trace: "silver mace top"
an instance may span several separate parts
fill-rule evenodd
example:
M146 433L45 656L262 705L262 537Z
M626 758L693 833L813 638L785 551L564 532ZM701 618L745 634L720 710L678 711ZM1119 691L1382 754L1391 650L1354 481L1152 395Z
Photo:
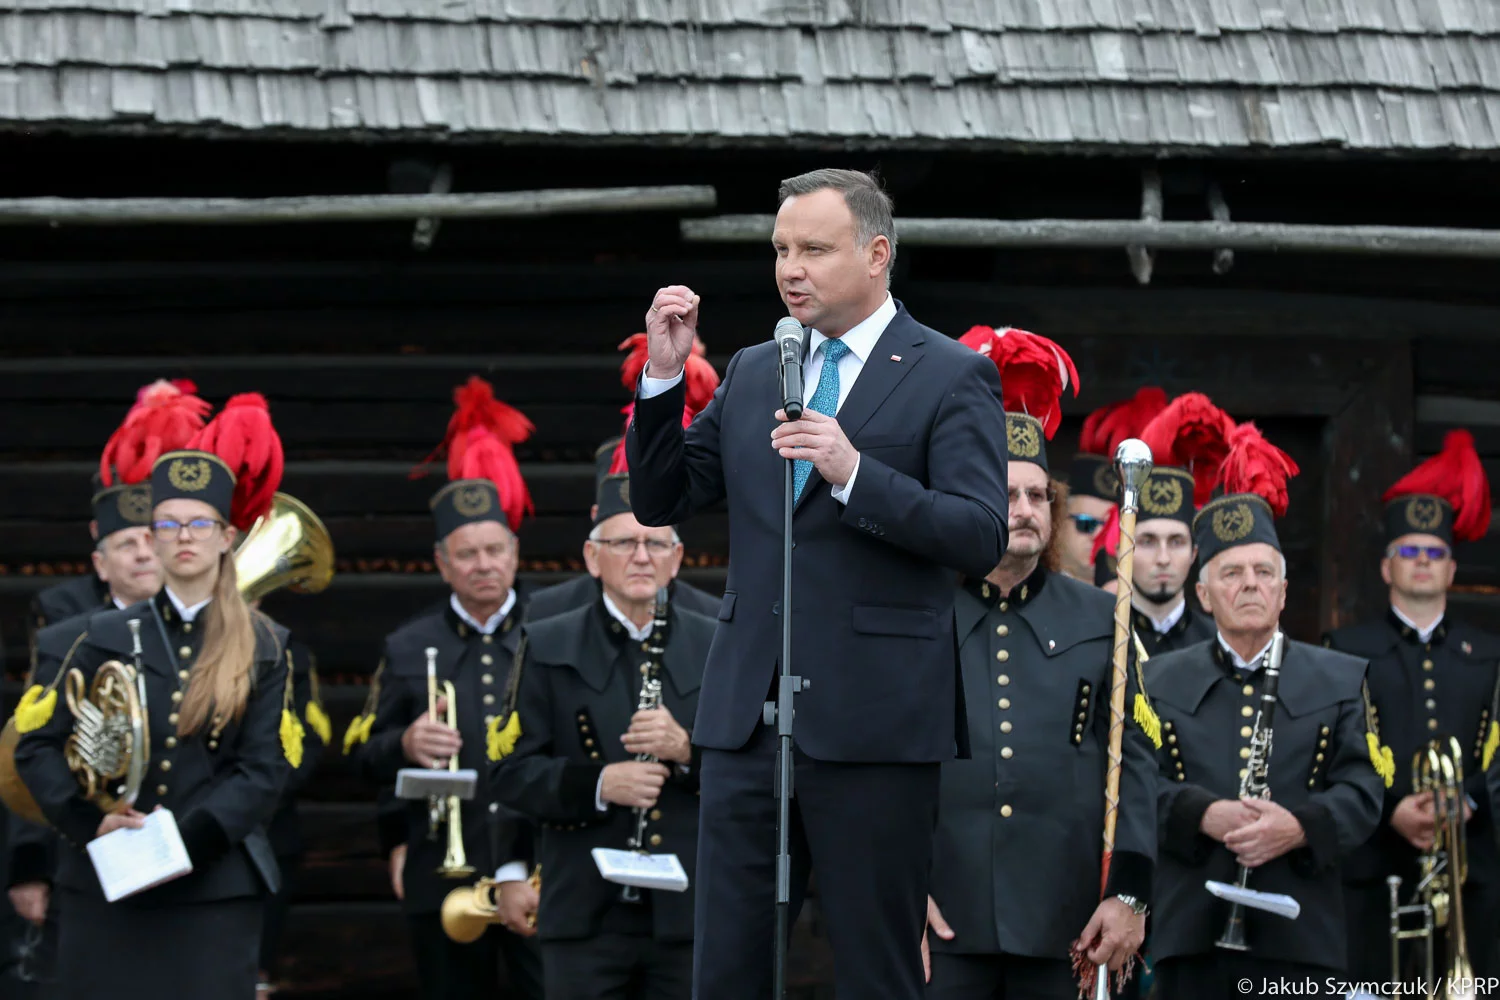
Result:
M1153 468L1153 458L1150 448L1140 439L1130 438L1120 443L1115 452L1114 464L1122 490L1122 507L1126 509L1137 509L1140 495Z

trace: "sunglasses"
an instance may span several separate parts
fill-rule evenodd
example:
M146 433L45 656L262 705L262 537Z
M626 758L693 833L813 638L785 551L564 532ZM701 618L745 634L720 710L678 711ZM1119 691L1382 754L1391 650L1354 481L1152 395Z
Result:
M1394 547L1391 551L1405 559L1415 559L1424 553L1430 561L1440 561L1446 559L1450 554L1450 550L1443 546L1426 546L1405 545Z
M1066 515L1074 524L1077 530L1084 534L1091 534L1101 529L1105 525L1105 520L1094 516L1080 513Z

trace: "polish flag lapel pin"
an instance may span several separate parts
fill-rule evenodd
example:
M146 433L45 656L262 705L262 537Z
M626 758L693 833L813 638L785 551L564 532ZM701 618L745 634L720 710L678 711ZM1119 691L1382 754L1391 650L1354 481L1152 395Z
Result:
M902 358L899 354L892 354L889 359L894 362L901 362Z

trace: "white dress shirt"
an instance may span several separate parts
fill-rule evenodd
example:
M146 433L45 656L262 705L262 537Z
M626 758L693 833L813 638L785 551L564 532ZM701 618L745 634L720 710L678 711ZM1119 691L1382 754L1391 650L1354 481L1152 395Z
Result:
M893 298L888 292L885 300L877 310L850 329L840 338L849 349L840 360L838 371L840 381L837 405L840 409L883 333L898 311ZM813 328L809 334L807 359L804 365L803 399L810 402L821 376L824 358L821 348L830 338ZM674 378L664 379L643 375L639 392L640 398L648 399L675 386L685 375L680 371ZM842 504L847 503L857 476L859 458L846 484L841 487L831 487L832 496Z
M115 607L120 610L123 610L130 606L124 602L116 595L111 594L111 599Z
M1150 620L1155 632L1160 635L1166 635L1181 619L1185 613L1187 605L1186 598L1182 597L1177 605L1160 620L1156 619L1143 609L1142 613Z
M185 605L168 586L165 590L170 601L184 622L193 622L198 614L211 603L212 598L206 599L190 607Z
M1236 667L1254 672L1261 667L1274 641L1274 637L1249 661L1244 660L1230 645L1223 636L1221 631L1217 635L1218 641L1222 647L1228 654Z
M1392 611L1397 618L1416 632L1424 644L1430 641L1437 628L1443 621L1444 613L1440 613L1432 623L1424 628L1419 626L1392 604Z
M516 602L516 592L512 589L501 607L485 623L481 623L464 609L456 593L450 594L450 605L460 619L482 634L491 635L495 633L504 619Z

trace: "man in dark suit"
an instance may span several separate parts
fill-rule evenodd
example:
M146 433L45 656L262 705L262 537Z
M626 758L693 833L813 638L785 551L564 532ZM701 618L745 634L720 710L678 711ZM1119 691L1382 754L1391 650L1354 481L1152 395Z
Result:
M981 578L999 564L1007 539L1006 427L997 369L991 361L915 321L886 290L896 241L889 199L869 175L824 169L783 182L775 231L776 277L783 302L804 328L805 413L798 422L784 419L776 344L767 341L736 353L710 405L683 431L684 369L698 322L698 297L682 285L660 289L646 317L649 353L627 438L632 508L643 525L672 525L727 499L731 540L729 573L699 702L693 740L704 749L695 938L695 997L723 1000L769 996L775 915L775 730L761 720L777 676L782 614L793 612L794 671L810 683L796 701L791 901L794 917L813 869L835 959L838 995L913 1000L924 992L920 951L942 763L968 747L953 619L954 571ZM785 460L796 461L794 610L781 607Z

